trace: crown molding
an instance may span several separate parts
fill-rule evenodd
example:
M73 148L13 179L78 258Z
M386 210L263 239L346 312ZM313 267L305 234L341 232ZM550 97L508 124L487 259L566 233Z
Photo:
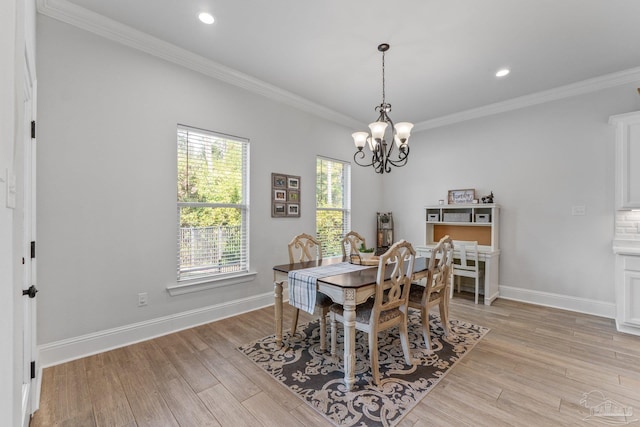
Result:
M77 27L111 40L198 72L221 81L285 104L350 128L361 127L361 122L303 98L297 95L215 62L177 46L154 37L113 20L64 0L37 0L37 11L44 15Z
M187 68L232 85L350 128L362 128L362 122L310 101L297 95L215 62L196 54L71 3L66 0L37 0L37 11L42 14L93 33L103 37ZM413 128L414 132L422 131L519 109L561 99L589 93L633 82L640 81L640 67L630 69L519 97L467 110L417 123Z
M418 123L414 127L413 131L421 131L449 125L465 121L536 105L557 100L585 94L629 83L640 81L640 67L630 69L593 78L524 96L467 110Z

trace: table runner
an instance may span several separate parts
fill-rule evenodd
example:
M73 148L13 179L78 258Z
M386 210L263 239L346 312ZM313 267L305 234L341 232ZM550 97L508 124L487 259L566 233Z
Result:
M352 264L348 262L342 262L340 263L304 269L295 270L288 272L288 281L289 303L295 307L307 312L313 314L316 300L317 282L317 278L327 277L351 272L372 267L367 266Z

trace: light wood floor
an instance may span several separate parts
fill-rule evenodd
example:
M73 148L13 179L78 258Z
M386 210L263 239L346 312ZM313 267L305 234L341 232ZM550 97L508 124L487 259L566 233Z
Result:
M256 311L130 346L45 369L43 373L41 405L30 426L278 426L324 426L328 423L294 395L238 352L237 346L273 333L273 306ZM617 333L613 320L498 299L492 306L475 305L466 295L452 299L450 311L452 317L488 327L492 330L400 423L400 427L443 425L459 426L542 425L604 425L598 418L585 420L590 411L579 403L583 394L594 390L603 393L606 398L632 408L635 420L640 418L640 337ZM586 404L593 407L597 402L592 399Z

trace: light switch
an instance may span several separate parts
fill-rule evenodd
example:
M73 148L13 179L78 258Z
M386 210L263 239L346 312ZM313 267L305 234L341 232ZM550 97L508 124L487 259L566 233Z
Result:
M586 206L582 205L577 205L579 206L572 206L572 211L571 209L572 216L582 216L586 215Z

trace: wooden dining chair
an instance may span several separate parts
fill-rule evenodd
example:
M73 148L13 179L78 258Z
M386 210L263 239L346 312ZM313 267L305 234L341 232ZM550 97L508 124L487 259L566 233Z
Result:
M310 261L322 258L322 251L321 244L313 236L303 233L294 237L288 245L289 259L290 264L298 262ZM320 346L321 350L326 350L326 339L327 327L326 318L333 300L329 297L321 292L316 292L316 310L320 312ZM291 335L293 336L297 328L300 309L294 307L291 330Z
M466 241L454 240L453 243L455 245L458 256L453 261L453 274L456 282L458 294L460 291L460 287L461 277L467 277L475 279L475 304L478 304L479 294L479 287L480 281L483 277L483 270L479 270L478 251L478 241ZM453 295L453 285L451 288L451 298Z
M342 246L343 256L346 257L350 256L353 254L360 255L359 249L363 244L366 248L366 243L364 238L355 231L351 231L346 234L342 240Z
M406 365L412 365L413 361L409 349L407 318L408 307L407 302L415 258L415 251L409 242L402 240L391 246L387 252L380 256L377 275L375 295L366 302L356 306L355 321L355 329L368 333L368 341L371 367L374 383L379 386L380 382L378 355L378 332L398 326ZM331 355L336 355L337 322L344 323L343 306L339 304L333 304L330 309L331 323ZM392 271L389 279L385 280L388 269Z
M452 280L452 274L453 242L448 235L442 238L432 250L429 262L428 272L425 285L417 283L412 283L408 299L408 305L410 308L419 309L421 313L421 319L423 338L427 349L432 350L430 334L429 315L429 311L433 306L438 306L442 325L446 336L449 332L448 309L449 299L449 290Z

